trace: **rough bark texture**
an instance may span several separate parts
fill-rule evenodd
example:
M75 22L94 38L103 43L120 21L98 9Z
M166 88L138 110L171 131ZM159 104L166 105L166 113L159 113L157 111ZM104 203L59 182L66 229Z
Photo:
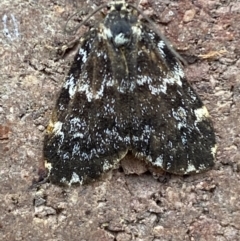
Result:
M212 116L217 136L218 150L216 164L212 171L198 175L186 177L172 176L165 183L155 179L150 173L138 175L127 175L119 169L111 172L101 180L87 186L71 188L61 188L48 183L38 188L30 188L32 179L37 176L38 165L42 158L42 142L45 128L49 119L56 97L72 59L72 55L56 61L54 48L72 38L65 35L63 29L69 16L79 9L88 14L100 1L91 1L43 0L37 1L3 0L0 4L1 27L0 38L0 174L0 240L48 240L54 241L65 240L98 241L126 241L130 240L145 241L181 240L201 241L206 240L215 241L240 240L240 211L239 207L240 185L240 163L239 159L240 131L239 125L240 117L240 62L239 58L240 34L240 1L207 1L203 0L161 1L146 0L141 2L143 9L158 25L178 50L184 50L185 56L201 56L200 60L186 57L194 62L185 68L188 79L202 98ZM75 17L71 24L76 26L79 19Z

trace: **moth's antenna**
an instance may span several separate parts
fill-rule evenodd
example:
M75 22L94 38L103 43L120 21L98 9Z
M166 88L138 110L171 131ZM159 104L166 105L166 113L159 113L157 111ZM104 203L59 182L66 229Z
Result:
M80 12L81 11L79 11L75 13L68 19L66 24L64 30L66 33L70 33L74 32L74 35L78 29L83 25L96 13L102 9L108 6L108 4L104 4L102 5L89 14L79 25L72 30L67 30L67 25L70 20L76 15Z
M152 29L156 32L165 43L166 45L172 53L174 55L185 65L189 65L187 63L184 59L184 58L180 56L180 53L179 55L175 49L174 51L174 49L164 35L158 30L156 26L151 19L147 16L137 7L129 3L128 5L132 7L133 9L137 10L137 12L143 16L145 20L146 19L152 26Z

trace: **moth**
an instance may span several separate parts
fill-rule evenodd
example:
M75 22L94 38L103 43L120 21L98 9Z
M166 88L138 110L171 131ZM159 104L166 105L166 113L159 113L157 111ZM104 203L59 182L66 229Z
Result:
M63 185L84 184L96 179L106 172L114 168L128 152L154 166L170 173L182 175L203 172L213 167L216 149L216 142L213 127L208 111L199 97L185 78L182 66L177 57L158 32L151 28L149 21L139 21L139 13L134 6L122 0L109 2L106 7L108 11L104 20L82 37L79 41L79 48L61 90L45 134L43 152L45 167L48 172L48 177L52 183Z

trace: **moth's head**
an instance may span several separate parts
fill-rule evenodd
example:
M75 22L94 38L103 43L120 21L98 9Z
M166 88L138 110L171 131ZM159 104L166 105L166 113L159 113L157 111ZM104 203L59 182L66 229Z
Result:
M136 24L137 20L137 16L133 12L133 8L126 3L125 1L121 0L119 1L113 1L108 4L108 9L109 11L105 19L104 24L104 31L106 38L112 42L116 47L126 46L127 45L131 42L133 33L132 27Z

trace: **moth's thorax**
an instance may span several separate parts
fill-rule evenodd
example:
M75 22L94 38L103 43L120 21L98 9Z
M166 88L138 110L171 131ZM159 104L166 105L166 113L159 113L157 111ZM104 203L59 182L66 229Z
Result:
M139 34L141 33L140 28L137 26L138 20L137 16L133 14L133 10L132 9L128 9L126 4L121 1L116 1L118 2L113 2L110 6L111 8L103 23L100 27L102 34L103 38L108 40L109 41L116 47L128 46L131 42L134 36L134 35Z

